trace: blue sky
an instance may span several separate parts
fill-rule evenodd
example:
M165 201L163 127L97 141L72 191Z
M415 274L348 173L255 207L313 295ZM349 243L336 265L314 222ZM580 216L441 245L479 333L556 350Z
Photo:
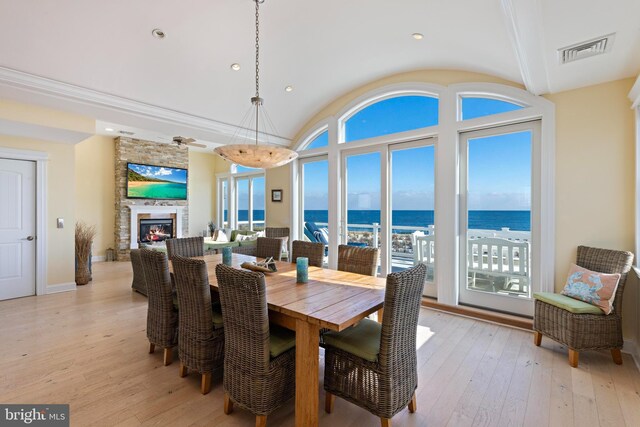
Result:
M253 179L253 210L264 210L265 202L265 179L262 177ZM248 190L248 179L240 179L237 181L238 203L238 210L248 210L249 203Z
M166 167L153 166L134 164L129 164L129 168L135 172L144 176L183 184L187 182L187 171L184 169L178 169Z
M469 210L530 210L531 169L531 134L527 132L469 140ZM425 97L409 96L381 101L360 111L346 122L346 140L351 141L437 124L437 100ZM432 210L434 206L434 146L394 151L392 155L392 210ZM380 158L378 153L348 157L348 208L356 210L380 210ZM327 188L328 166L326 161L305 164L305 210L326 210L328 206ZM463 119L469 119L519 109L517 105L485 98L464 98L463 103ZM324 132L309 145L308 149L326 145L328 135Z

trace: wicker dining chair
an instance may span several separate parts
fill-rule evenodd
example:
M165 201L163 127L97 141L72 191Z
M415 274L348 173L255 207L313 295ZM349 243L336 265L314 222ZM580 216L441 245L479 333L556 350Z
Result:
M291 262L295 263L298 257L307 257L309 261L309 265L312 266L323 267L324 257L324 244L320 243L315 243L297 240L292 242L292 251Z
M379 250L377 248L365 247L358 247L346 245L338 245L338 270L372 276L376 276L377 272L377 266Z
M217 378L221 377L222 373L224 353L224 331L221 312L212 307L210 289L206 264L204 260L188 258L176 255L172 260L177 291L179 310L179 323L178 348L180 363L180 376L185 377L190 369L201 374L201 394L207 394L210 390L212 377Z
M167 256L162 252L145 249L134 250L130 253L136 253L140 260L146 281L148 296L147 331L147 336L150 343L149 353L154 353L156 345L164 349L164 365L166 366L172 363L172 348L178 344L178 313L173 302L173 292Z
M216 270L223 315L225 339L224 376L223 382L224 392L224 413L231 414L234 404L252 412L256 417L256 426L265 426L267 416L295 395L295 332L269 324L264 274L249 272L218 264Z
M289 241L290 237L290 229L287 227L265 227L265 237L272 238L286 238L287 240L285 244L282 245L287 247L286 248L281 255L281 259L289 259L290 249L289 251L290 245Z
M273 259L278 261L281 260L283 242L283 238L276 238L261 237L257 238L256 253L256 257L262 258L266 258L273 257Z
M184 257L193 257L204 256L204 239L201 235L200 237L193 237L169 239L166 240L166 245L168 257L171 260L176 255Z
M416 339L419 313L426 270L425 264L419 264L413 268L387 276L382 324L368 319L361 320L357 325L340 332L330 331L324 335L325 351L325 363L324 388L326 392L325 411L331 413L335 396L340 397L365 409L380 418L383 427L391 427L391 418L406 406L412 414L416 409L415 391L417 387L417 366Z
M578 246L576 264L581 267L603 273L617 273L621 274L613 305L613 310L610 314L606 315L600 310L590 305L563 295L550 293L534 293L535 303L534 321L533 325L535 346L540 346L543 335L567 346L569 350L569 362L572 367L578 367L579 352L585 350L610 349L615 364L622 364L621 350L623 346L622 319L623 294L628 273L630 271L634 256L631 252ZM575 306L584 304L584 309L594 309L594 314L582 314L569 311L566 303ZM572 307L573 311L579 311Z
M134 249L130 251L130 258L133 272L132 289L143 295L147 296L147 287L144 272L140 255L139 249Z

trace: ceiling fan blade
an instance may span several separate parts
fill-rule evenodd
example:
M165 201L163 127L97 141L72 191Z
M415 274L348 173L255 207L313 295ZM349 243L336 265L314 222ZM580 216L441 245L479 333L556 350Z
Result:
M186 145L202 148L207 148L207 146L206 145L193 142L182 142Z

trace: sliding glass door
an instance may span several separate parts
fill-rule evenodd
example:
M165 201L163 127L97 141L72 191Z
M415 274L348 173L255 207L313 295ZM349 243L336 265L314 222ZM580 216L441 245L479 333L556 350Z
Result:
M325 263L327 258L329 249L328 218L328 203L329 199L328 182L328 161L327 156L320 156L300 160L299 177L300 175L299 202L299 216L302 220L300 224L299 236L304 236L304 240L315 242L319 242L327 245L325 251Z
M460 303L522 315L531 315L533 311L532 292L532 245L538 244L532 238L532 205L532 173L534 146L539 144L539 121L465 133L461 135L460 173L461 203L460 271L459 298Z

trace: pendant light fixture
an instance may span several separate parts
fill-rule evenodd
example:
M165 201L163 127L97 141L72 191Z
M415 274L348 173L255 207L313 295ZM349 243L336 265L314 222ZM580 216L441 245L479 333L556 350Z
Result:
M298 153L282 146L268 144L268 137L278 135L263 106L264 99L260 97L259 89L259 6L265 0L254 0L256 4L255 9L255 27L256 31L255 46L255 96L251 98L252 106L235 133L231 144L218 147L214 149L216 154L233 163L246 167L266 169L281 166L297 158ZM233 143L239 137L239 133L250 129L256 144L247 144ZM251 127L246 125L247 119L250 123L255 119L255 126ZM267 143L260 143L259 139L261 135L267 139ZM260 129L261 123L265 130L261 134ZM266 130L267 126L271 127L271 131Z

